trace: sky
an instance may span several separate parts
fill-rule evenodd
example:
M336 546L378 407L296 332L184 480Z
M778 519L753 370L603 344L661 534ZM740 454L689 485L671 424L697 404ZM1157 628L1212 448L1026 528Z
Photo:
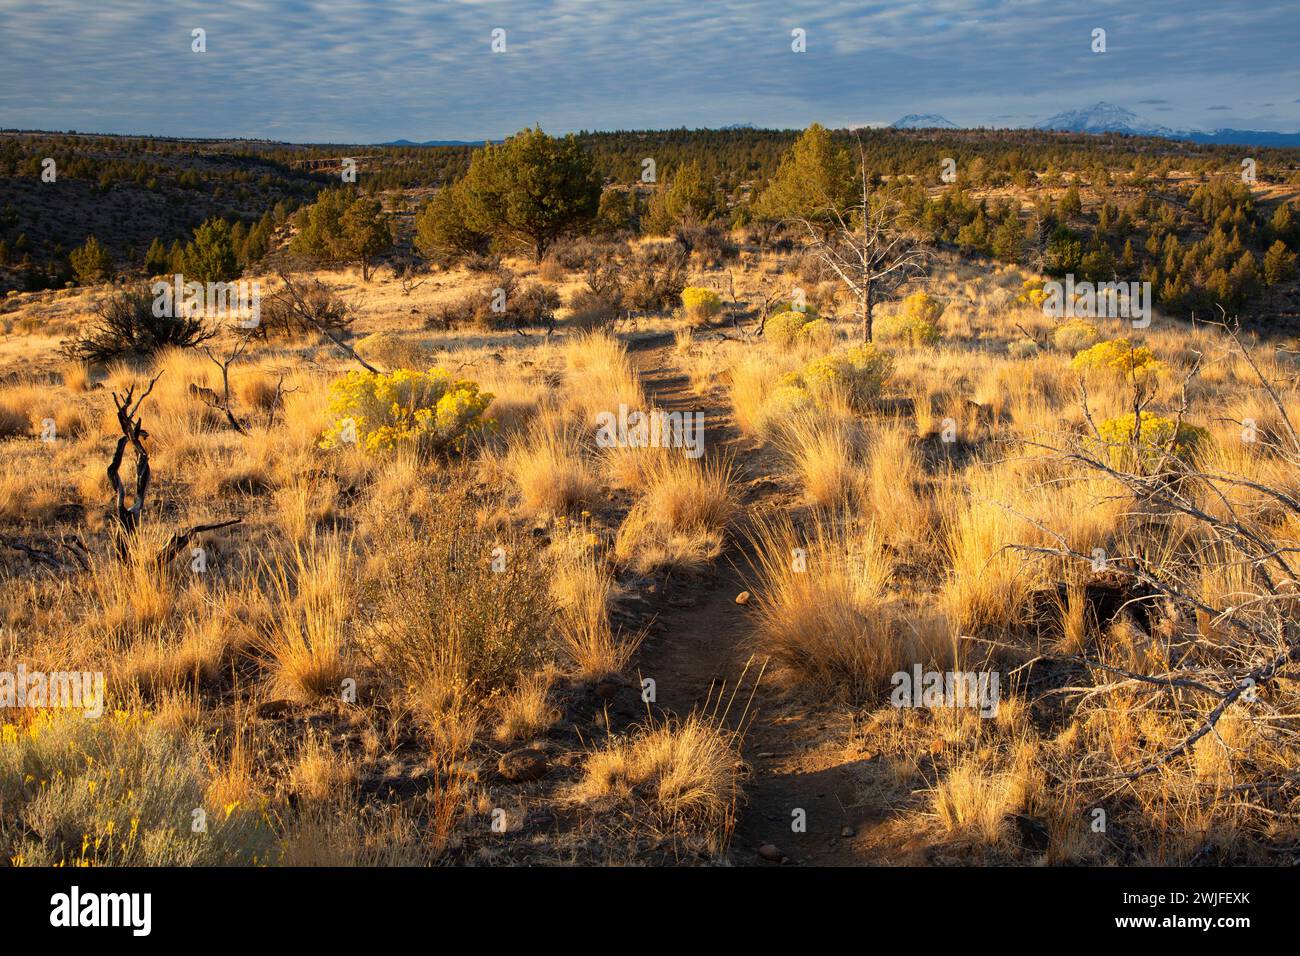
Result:
M1235 6L1216 0L1151 0L1081 4L1058 0L933 0L883 3L783 0L455 0L225 0L215 3L157 0L0 0L0 127L344 143L497 139L536 123L550 132L750 125L799 129L814 121L836 127L888 124L908 113L937 113L962 126L1023 126L1103 100L1129 108L1145 121L1178 129L1223 127L1300 132L1300 8L1294 0L1256 0ZM1105 29L1106 52L1092 52L1094 29ZM205 30L206 52L192 52L194 29ZM795 29L804 31L807 52L792 51ZM493 52L493 30L504 31L504 52Z

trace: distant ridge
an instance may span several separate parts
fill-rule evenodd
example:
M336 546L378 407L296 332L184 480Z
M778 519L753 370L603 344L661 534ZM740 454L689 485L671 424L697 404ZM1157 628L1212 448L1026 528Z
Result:
M956 129L957 125L941 115L935 114L907 114L891 124L891 128L904 129L914 129L933 128Z
M1090 133L1116 133L1139 136L1150 136L1208 144L1225 144L1288 147L1300 146L1300 133L1288 133L1246 130L1225 127L1210 131L1190 129L1179 130L1145 122L1129 109L1103 101L1085 109L1061 112L1037 125L1037 129Z
M472 141L456 140L433 140L418 142L402 139L392 141L375 144L382 146L409 147L438 147L459 146L478 147L487 142L498 143L502 140L476 140Z
M1035 127L1044 130L1096 133L1115 133L1152 136L1171 137L1176 131L1163 126L1145 123L1132 111L1120 106L1102 101L1083 109L1060 112Z

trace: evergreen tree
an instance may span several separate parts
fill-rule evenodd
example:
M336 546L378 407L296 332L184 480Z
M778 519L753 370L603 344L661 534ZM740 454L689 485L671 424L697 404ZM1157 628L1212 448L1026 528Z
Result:
M754 214L758 218L770 221L785 219L803 219L828 225L834 220L834 212L843 210L855 203L854 178L853 164L848 150L833 142L830 132L819 124L813 122L783 157L776 173L755 203Z
M70 258L71 266L79 284L90 284L107 279L113 267L112 260L106 250L92 234L82 246L72 251Z
M463 183L466 226L493 237L500 244L529 249L538 262L552 243L562 235L585 227L597 215L602 183L592 157L571 133L562 139L550 137L539 128L522 131L498 145L488 145L475 152Z
M223 219L214 217L201 224L195 231L193 241L185 246L182 256L182 271L187 281L210 282L228 282L239 276L240 270L233 242L230 224Z

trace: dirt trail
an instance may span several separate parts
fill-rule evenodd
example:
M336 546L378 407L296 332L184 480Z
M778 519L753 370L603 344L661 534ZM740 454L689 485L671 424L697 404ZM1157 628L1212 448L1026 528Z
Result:
M860 865L869 862L855 846L855 837L875 813L854 805L856 762L849 762L821 747L832 715L784 698L766 681L760 681L752 702L743 755L753 771L744 788L746 795L732 844L732 860L741 865L765 863L757 848L769 843L779 849L790 864L825 865ZM658 619L660 629L643 643L638 664L641 675L655 679L658 705L665 711L683 715L719 696L723 688L728 699L751 655L745 646L749 617L735 602L749 572L749 557L738 542L721 558L714 577L703 583L672 584L666 588L667 606ZM632 343L629 349L650 402L668 411L705 411L706 454L732 453L739 464L752 457L752 447L736 427L725 402L694 394L671 346L659 338ZM776 492L767 481L750 484L743 504L748 511ZM750 697L758 663L752 663L730 713L734 721ZM796 809L804 811L807 832L797 832L791 827ZM742 474L742 482L760 476Z

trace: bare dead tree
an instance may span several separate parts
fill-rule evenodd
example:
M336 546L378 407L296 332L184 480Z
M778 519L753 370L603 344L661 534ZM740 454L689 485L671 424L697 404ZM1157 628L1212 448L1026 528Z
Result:
M294 310L306 323L315 328L346 355L367 370L375 374L384 374L380 370L366 361L350 346L317 319L305 302L300 291L286 272L281 270L279 274Z
M871 194L863 156L860 201L845 209L828 206L832 221L829 229L809 219L795 219L807 232L812 250L841 280L857 301L856 314L862 326L864 341L872 342L874 306L914 277L924 273L929 257L918 236L908 227L898 204L889 198Z
M136 384L132 383L120 397L116 392L111 393L121 434L117 441L114 454L107 469L107 475L116 497L115 515L117 522L114 543L119 556L125 556L140 526L152 473L147 449L143 441L149 436L143 427L140 408L161 376L161 371L137 398L135 394ZM236 524L242 519L234 518L226 521L197 525L183 532L174 533L155 557L157 564L164 564L179 553L196 535ZM133 448L135 463L135 483L130 505L127 504L128 492L120 474L127 445Z
M253 331L250 329L242 335L224 359L219 359L208 346L204 345L203 350L208 357L221 371L223 387L223 394L219 397L210 389L190 385L191 392L195 394L208 405L224 414L229 425L239 434L247 434L243 425L232 412L229 376L230 366L239 359L251 340Z
M85 570L89 567L87 550L79 538L64 536L57 541L46 539L41 540L42 547L11 535L0 535L0 546L25 554L31 561L52 571L65 573L80 570Z

